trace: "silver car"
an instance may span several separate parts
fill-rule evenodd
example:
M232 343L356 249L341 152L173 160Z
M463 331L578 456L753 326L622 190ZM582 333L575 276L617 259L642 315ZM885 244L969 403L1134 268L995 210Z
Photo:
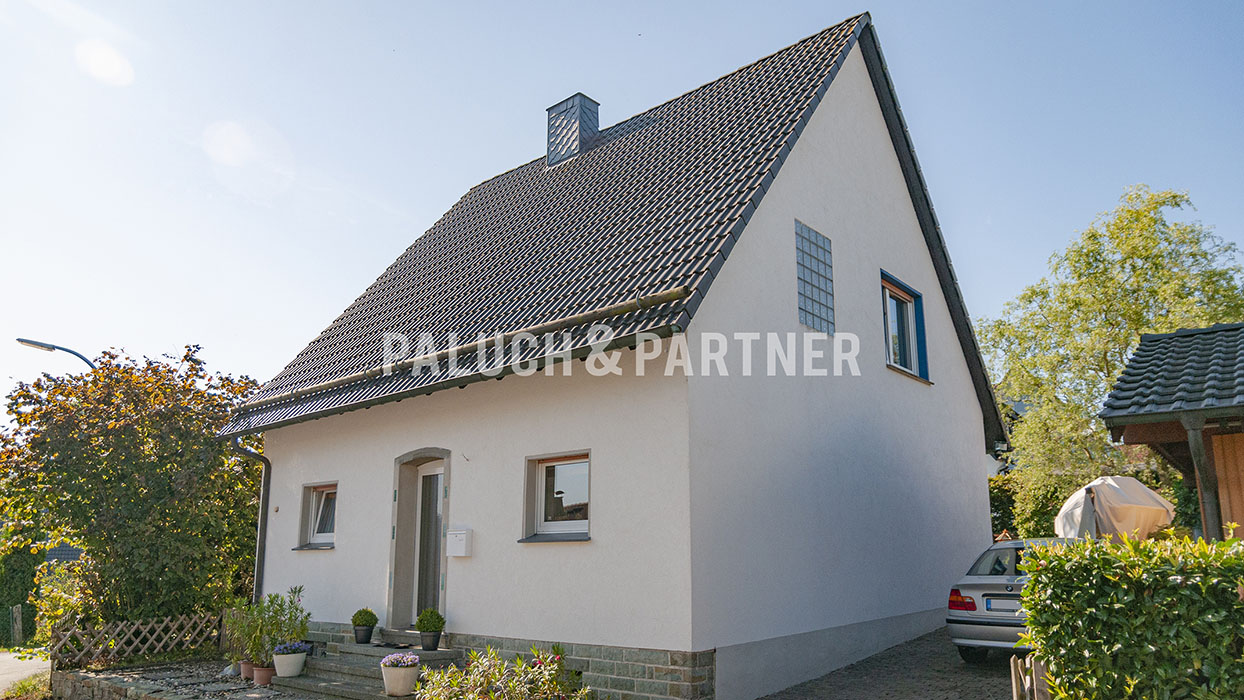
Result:
M966 663L982 663L987 657L989 648L1026 650L1018 645L1020 634L1026 631L1025 614L1021 607L1021 592L1027 577L1017 568L1025 548L1032 545L1068 541L1061 539L1042 539L1010 540L998 542L985 551L950 592L946 622L952 641L957 645L960 656Z

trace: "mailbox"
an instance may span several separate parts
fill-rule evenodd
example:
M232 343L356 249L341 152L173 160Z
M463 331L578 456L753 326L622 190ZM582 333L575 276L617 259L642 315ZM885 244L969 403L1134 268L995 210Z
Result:
M472 529L452 529L447 532L446 554L450 557L470 557L472 550Z

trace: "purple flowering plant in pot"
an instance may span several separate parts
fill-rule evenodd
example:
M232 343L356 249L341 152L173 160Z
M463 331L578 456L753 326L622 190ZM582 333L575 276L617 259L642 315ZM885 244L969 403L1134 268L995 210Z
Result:
M395 653L385 656L380 662L386 695L398 697L412 694L414 690L421 669L419 656L411 653Z
M294 677L300 675L304 670L307 654L311 651L312 645L304 641L291 641L278 644L273 648L273 661L277 677Z

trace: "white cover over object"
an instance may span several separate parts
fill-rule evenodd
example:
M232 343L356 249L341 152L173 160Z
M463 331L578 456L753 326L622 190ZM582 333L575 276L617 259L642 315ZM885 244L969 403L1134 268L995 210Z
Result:
M1123 476L1109 476L1096 479L1074 493L1064 504L1056 518L1055 529L1058 536L1072 538L1106 536L1126 533L1130 536L1144 538L1173 522L1174 505L1134 478Z

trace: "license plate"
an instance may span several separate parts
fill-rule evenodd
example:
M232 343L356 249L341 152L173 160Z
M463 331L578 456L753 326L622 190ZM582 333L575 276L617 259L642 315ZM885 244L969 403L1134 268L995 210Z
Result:
M1019 611L1021 606L1020 601L1015 599L991 598L986 598L985 602L987 611L1011 612L1015 612Z

